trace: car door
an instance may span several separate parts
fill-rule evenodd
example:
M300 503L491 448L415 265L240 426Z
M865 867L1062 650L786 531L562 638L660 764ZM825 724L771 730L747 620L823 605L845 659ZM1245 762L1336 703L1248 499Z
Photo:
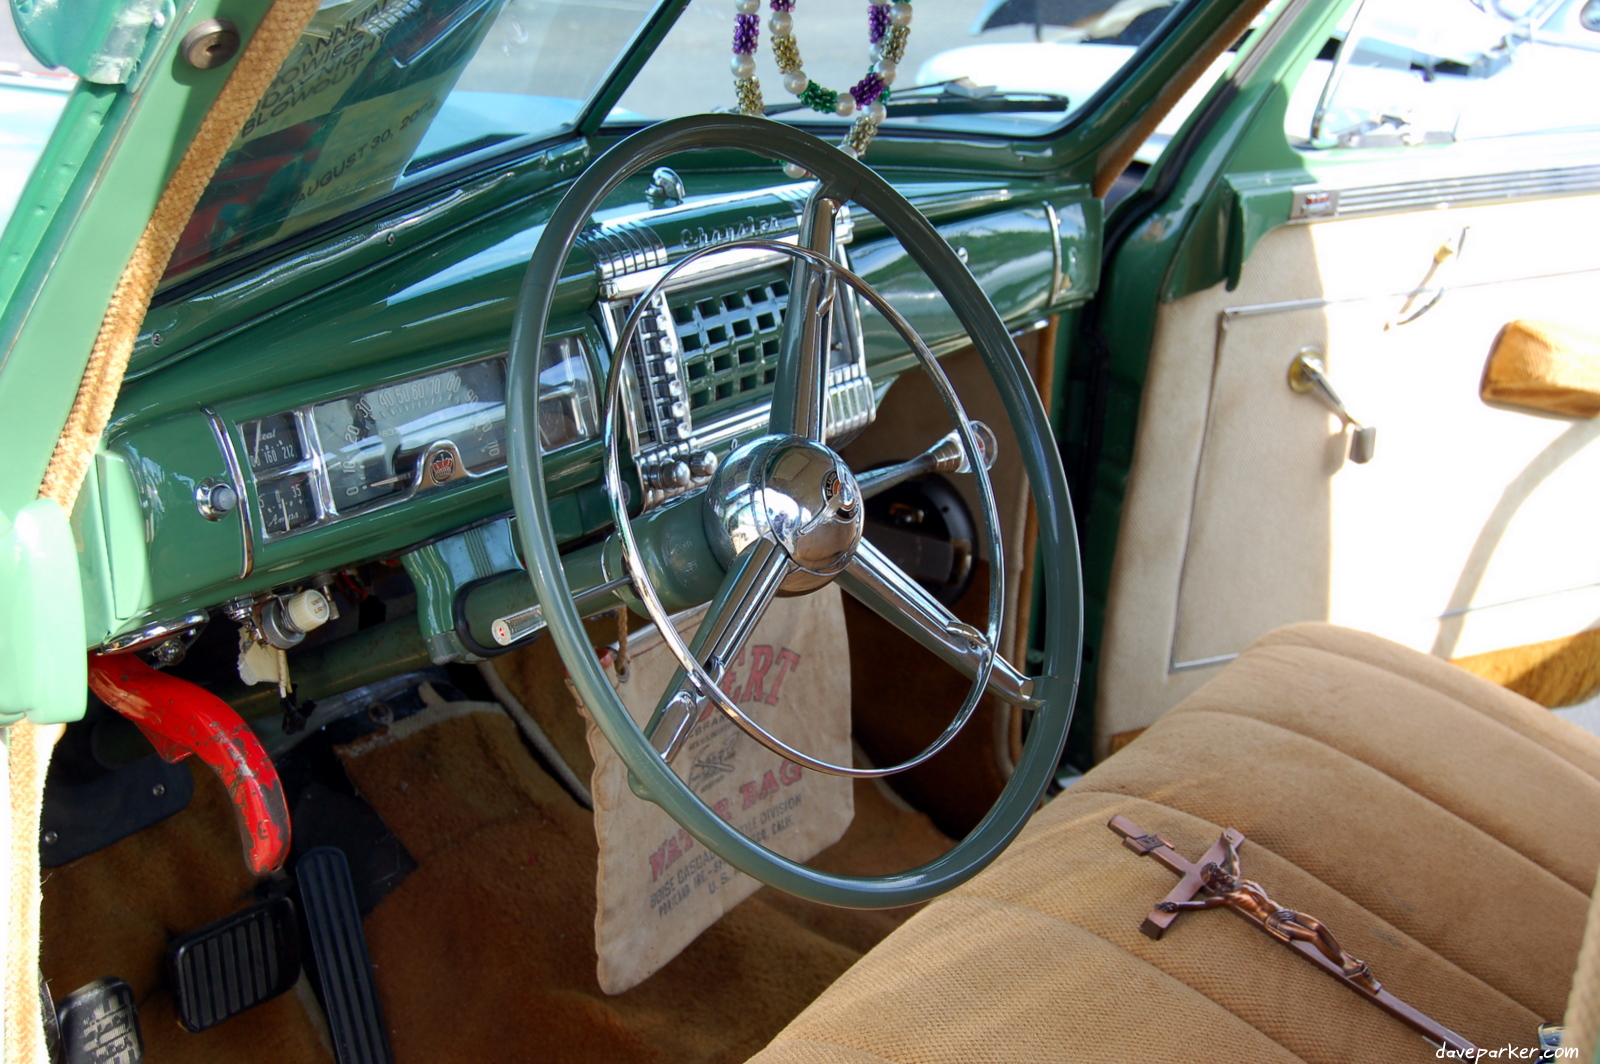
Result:
M1178 240L1167 234L1182 212L1149 206L1110 266L1111 314L1149 316L1148 360L1120 380L1124 394L1143 388L1099 649L1095 750L1102 754L1147 725L1267 630L1295 621L1325 620L1371 631L1505 679L1527 672L1600 620L1600 557L1591 547L1600 463L1600 424L1586 417L1485 401L1479 389L1501 331L1520 321L1600 334L1594 297L1600 273L1600 114L1588 89L1600 71L1600 22L1585 21L1582 3L1524 4L1517 20L1470 0L1367 1L1316 35L1280 46L1276 66L1234 75L1235 106L1209 112L1249 126L1236 135L1220 120L1171 186L1197 201ZM1137 329L1108 327L1114 366L1138 363ZM1307 384L1306 360L1313 360L1345 408L1342 414ZM1551 705L1579 699L1593 685L1582 675L1543 696ZM1145 243L1174 247L1158 280ZM1249 109L1251 77L1282 79ZM1101 536L1109 518L1097 497Z

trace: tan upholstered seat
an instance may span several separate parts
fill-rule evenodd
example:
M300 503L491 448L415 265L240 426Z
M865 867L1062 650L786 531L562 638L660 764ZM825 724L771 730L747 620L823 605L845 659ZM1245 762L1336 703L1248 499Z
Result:
M822 1062L1392 1061L1434 1059L1421 1039L1231 913L1185 913L1160 942L1142 936L1139 922L1176 881L1171 872L1124 849L1104 824L1121 812L1197 857L1226 825L1244 832L1243 874L1262 883L1279 902L1322 918L1395 994L1484 1047L1531 1046L1540 1021L1562 1019L1600 854L1600 741L1530 702L1440 661L1371 636L1325 625L1297 625L1271 633L1142 736L1044 809L994 867L920 913L860 961L754 1059L762 1064Z

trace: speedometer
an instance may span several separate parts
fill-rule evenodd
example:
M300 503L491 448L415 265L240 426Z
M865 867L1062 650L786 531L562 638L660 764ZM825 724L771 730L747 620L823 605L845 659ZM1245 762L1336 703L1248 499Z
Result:
M499 470L506 465L506 357L497 355L329 398L239 422L238 433L255 486L265 539L290 535ZM590 348L580 334L552 338L545 344L539 368L538 429L539 441L546 451L581 443L598 435Z
M419 466L426 454L443 445L450 445L466 472L477 475L504 464L505 368L502 359L489 359L315 405L313 412L333 504L339 513L349 513L410 490L419 482Z

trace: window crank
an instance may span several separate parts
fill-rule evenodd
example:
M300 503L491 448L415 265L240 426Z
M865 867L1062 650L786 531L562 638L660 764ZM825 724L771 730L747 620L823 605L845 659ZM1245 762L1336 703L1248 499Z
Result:
M1329 380L1320 347L1305 347L1299 352L1291 363L1288 373L1288 383L1292 390L1300 394L1311 393L1353 430L1349 450L1349 458L1354 463L1363 464L1371 460L1375 449L1376 427L1364 426L1350 415Z

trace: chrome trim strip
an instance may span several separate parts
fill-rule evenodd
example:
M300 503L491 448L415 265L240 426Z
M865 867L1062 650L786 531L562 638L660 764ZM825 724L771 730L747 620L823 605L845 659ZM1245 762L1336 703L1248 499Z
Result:
M1476 175L1345 187L1310 185L1294 187L1289 221L1304 222L1505 201L1575 195L1600 191L1600 163L1538 170L1503 171Z
M602 284L608 286L619 277L666 265L668 257L666 248L652 227L642 221L630 219L624 222L598 226L581 237L579 242L595 257Z
M537 603L496 619L491 626L491 634L498 646L508 647L546 627L542 604ZM631 585L631 576L623 575L600 584L574 593L573 604L581 609L593 604L601 596Z
M1239 657L1239 653L1233 653L1183 662L1172 661L1169 665L1169 673L1175 673L1218 666L1229 663Z
M102 643L98 649L101 654L112 654L133 651L204 626L209 620L209 615L203 611L197 611L173 620L165 620L147 625L132 632L117 636Z
M1378 300L1402 299L1412 294L1410 290L1404 291L1380 292L1334 298L1311 298L1262 304L1252 304L1226 308L1218 313L1218 328L1225 331L1232 320L1288 311L1313 309ZM1505 284L1526 282L1600 272L1600 266L1585 269L1567 270L1554 273L1497 277L1460 284L1445 285L1449 290L1459 292Z
M1051 239L1052 265L1049 304L1055 303L1062 295L1067 284L1067 280L1064 270L1064 254L1061 242L1061 226L1058 212L1050 202L1044 202L1044 207L1049 227Z
M254 570L254 528L250 503L246 493L242 466L227 430L226 422L212 409L207 407L202 409L209 422L222 453L239 500L236 508L240 515L240 524L242 543L242 561L240 580L249 577Z

